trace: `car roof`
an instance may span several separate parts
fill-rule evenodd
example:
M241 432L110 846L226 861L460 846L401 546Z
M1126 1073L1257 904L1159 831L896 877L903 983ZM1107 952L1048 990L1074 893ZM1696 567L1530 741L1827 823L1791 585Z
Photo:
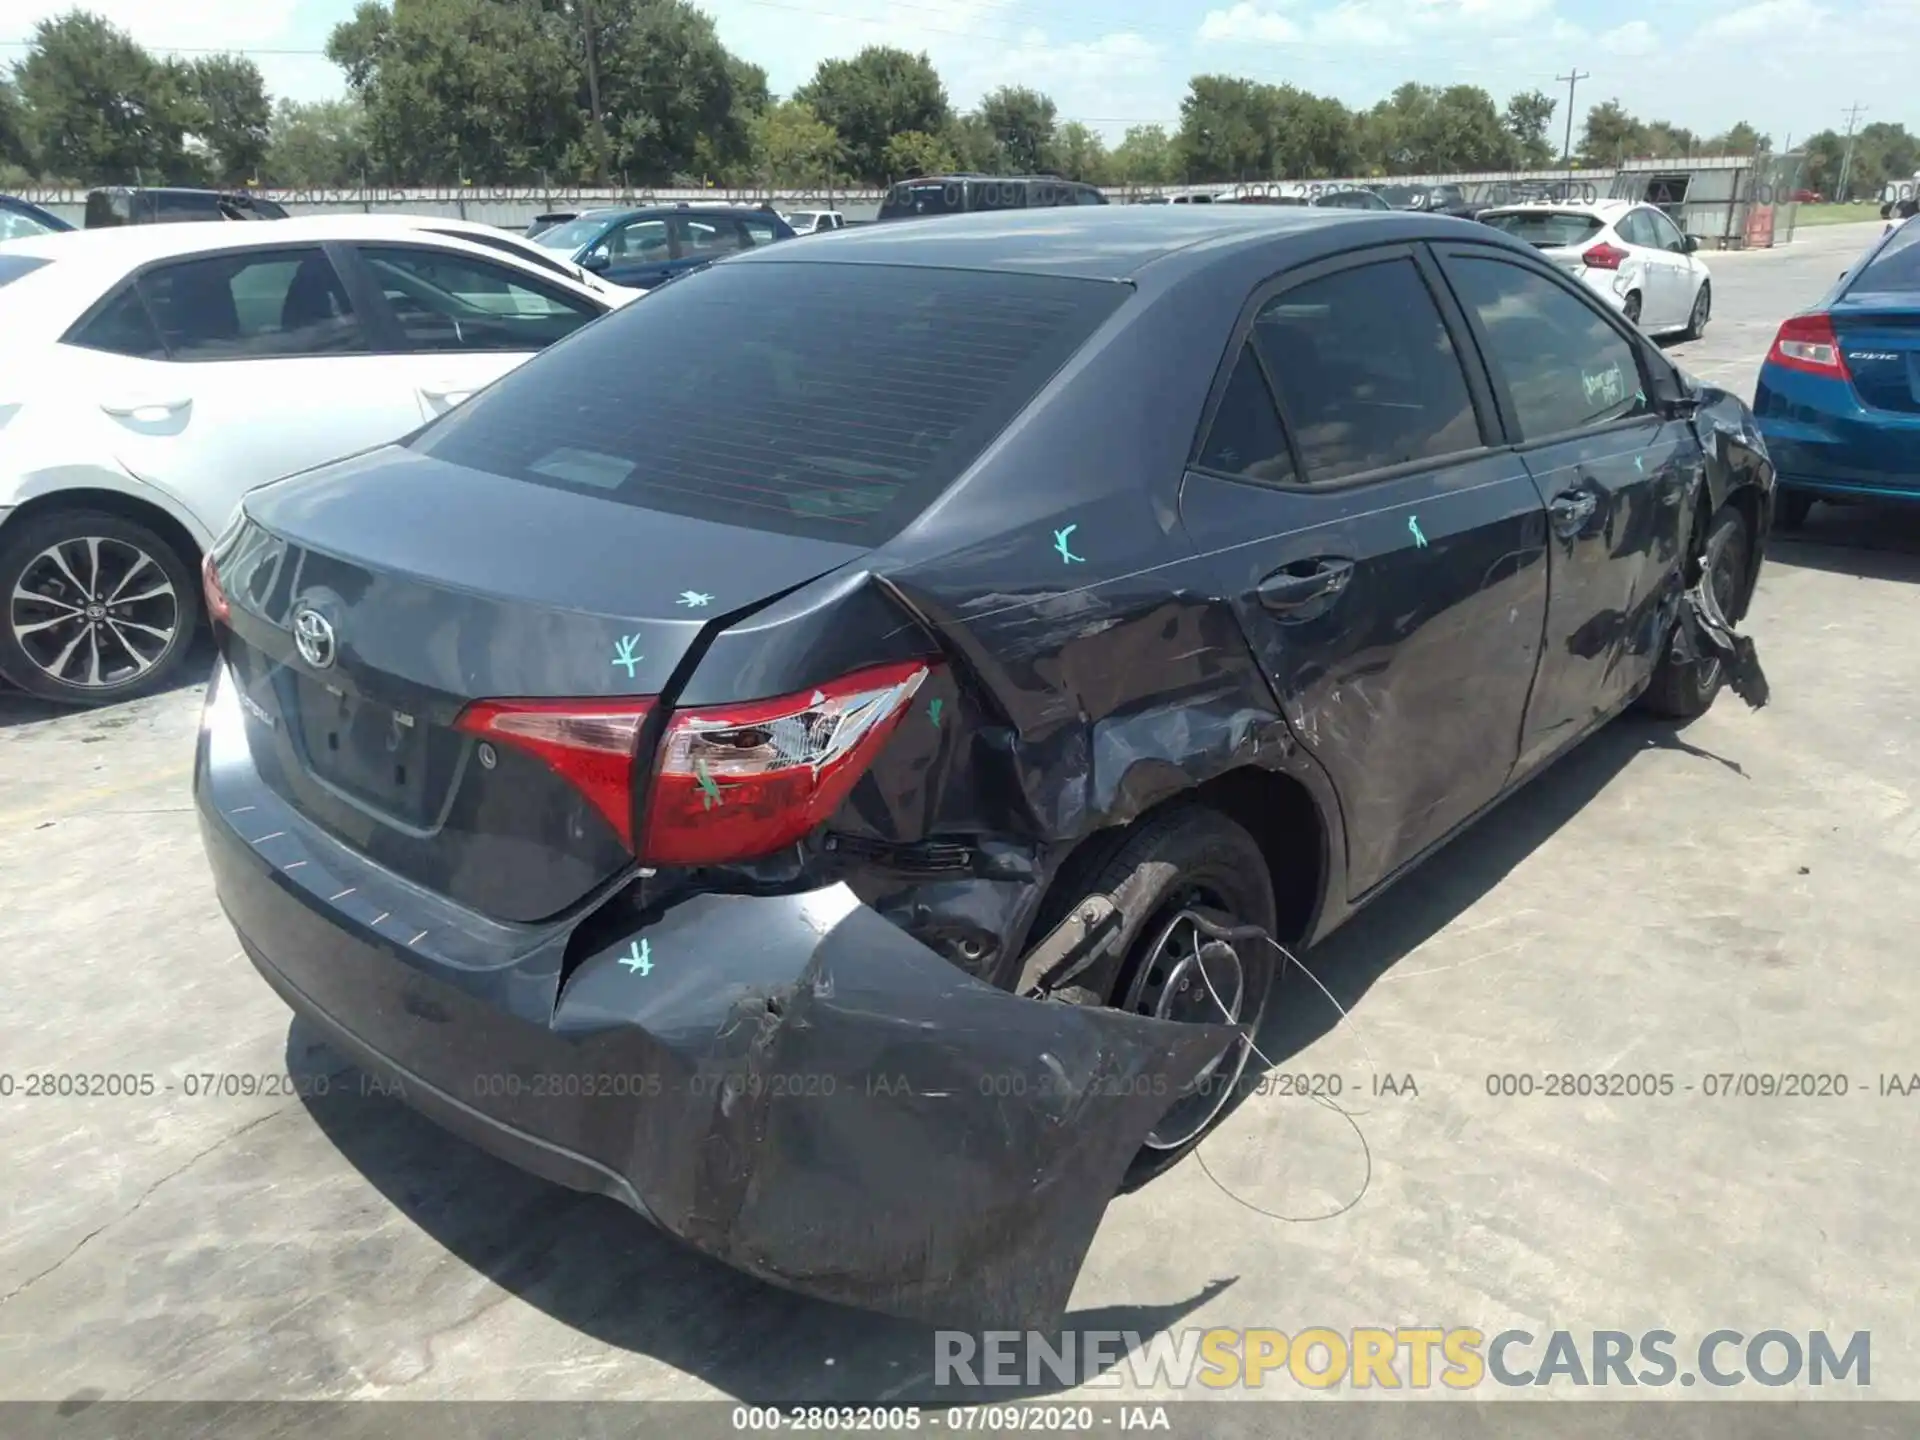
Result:
M1216 205L1206 206L1128 205L975 212L926 220L900 221L842 229L802 247L769 246L726 259L722 264L860 263L1016 272L1111 280L1133 279L1151 267L1199 266L1220 253L1291 241L1299 259L1397 239L1468 237L1491 243L1511 243L1508 237L1469 221L1411 211L1367 211L1312 207Z
M1591 201L1556 201L1548 199L1521 201L1493 207L1483 213L1496 213L1538 211L1584 214L1614 219L1635 208L1643 208L1644 202L1610 198Z
M375 236L436 223L433 218L383 215L335 216L295 217L263 222L197 222L151 225L132 225L85 229L9 242L13 252L56 261L82 261L125 268L175 256L225 249L345 239L357 230ZM451 220L440 220L439 224L458 224Z

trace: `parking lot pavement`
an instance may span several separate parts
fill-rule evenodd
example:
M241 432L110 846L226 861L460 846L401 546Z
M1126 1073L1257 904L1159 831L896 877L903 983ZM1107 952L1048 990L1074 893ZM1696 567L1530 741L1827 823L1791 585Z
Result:
M1338 1077L1345 1116L1311 1100L1252 1094L1194 1160L1111 1206L1076 1293L1070 1328L1449 1326L1592 1329L1872 1331L1874 1397L1920 1397L1912 1298L1920 1289L1912 1179L1920 1170L1920 1099L1881 1095L1881 1075L1920 1072L1920 973L1912 964L1913 873L1920 860L1920 656L1908 642L1920 569L1920 518L1819 508L1802 540L1777 543L1751 618L1775 701L1753 713L1729 696L1684 731L1631 718L1611 727L1469 832L1305 962L1351 1020L1296 973L1266 1047L1287 1074ZM240 958L205 875L186 792L197 688L100 714L58 714L0 695L0 1046L13 1089L0 1103L7 1161L0 1183L0 1397L303 1398L307 1397L933 1399L929 1332L779 1294L675 1248L616 1207L525 1178L371 1093L301 1030ZM1716 322L1682 359L1711 379L1751 370L1779 318L1817 294L1863 240L1825 233L1785 254L1715 257ZM1671 1075L1671 1096L1547 1099L1545 1075ZM1844 1098L1708 1097L1720 1074L1833 1076ZM30 1075L131 1076L132 1096L27 1096ZM325 1096L187 1092L290 1073ZM1496 1098L1501 1076L1525 1075L1536 1094Z

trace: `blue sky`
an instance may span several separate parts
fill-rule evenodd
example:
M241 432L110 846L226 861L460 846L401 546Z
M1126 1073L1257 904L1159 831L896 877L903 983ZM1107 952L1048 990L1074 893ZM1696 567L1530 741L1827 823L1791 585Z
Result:
M1080 119L1116 139L1130 123L1175 123L1187 76L1213 70L1296 84L1361 106L1405 80L1479 84L1500 98L1535 86L1562 99L1554 130L1564 123L1565 88L1553 79L1573 66L1592 75L1580 83L1575 125L1592 102L1615 96L1635 113L1709 132L1745 118L1780 142L1825 127L1844 128L1846 107L1860 103L1863 123L1888 118L1920 129L1920 0L1319 0L701 0L730 48L765 67L779 93L804 82L819 59L883 42L929 52L962 107L1001 83L1030 84L1053 95L1064 119ZM354 0L92 0L92 4L152 48L234 48L253 52L275 93L307 100L341 93L340 74L319 54L320 50L331 27L351 13ZM61 0L0 0L0 40L21 40L39 16L68 8Z

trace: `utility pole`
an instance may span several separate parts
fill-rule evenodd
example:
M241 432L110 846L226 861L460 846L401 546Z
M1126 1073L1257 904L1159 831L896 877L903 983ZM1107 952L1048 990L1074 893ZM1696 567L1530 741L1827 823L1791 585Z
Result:
M1590 72L1579 72L1576 67L1567 75L1555 77L1556 82L1565 82L1568 86L1569 94L1566 121L1566 138L1563 153L1563 162L1571 172L1572 164L1571 139L1574 117L1574 100L1577 82L1590 77Z
M1867 108L1855 103L1848 111L1848 126L1846 134L1846 143L1839 181L1835 190L1835 200L1843 200L1847 198L1854 144L1855 128L1859 114Z
M581 0L584 32L586 62L594 152L595 182L605 185L606 138L601 107L597 58L597 31L592 0Z

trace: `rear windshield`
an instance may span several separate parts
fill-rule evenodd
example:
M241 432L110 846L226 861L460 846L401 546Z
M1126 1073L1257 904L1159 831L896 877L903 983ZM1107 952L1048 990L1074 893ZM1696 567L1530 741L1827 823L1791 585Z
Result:
M897 184L888 193L878 213L879 220L912 216L962 213L968 208L965 182L955 180L918 182Z
M1119 283L1058 277L858 264L763 264L723 264L658 289L527 363L424 430L411 443L421 453L462 466L639 506L781 533L876 545L910 523L996 436L1131 292Z
M0 253L0 286L3 286L50 263L43 259Z
M1920 221L1910 219L1891 235L1884 246L1847 288L1849 292L1920 292Z
M1489 214L1480 216L1483 222L1512 236L1540 248L1574 246L1597 233L1603 228L1603 222L1595 216L1576 212L1530 211Z

